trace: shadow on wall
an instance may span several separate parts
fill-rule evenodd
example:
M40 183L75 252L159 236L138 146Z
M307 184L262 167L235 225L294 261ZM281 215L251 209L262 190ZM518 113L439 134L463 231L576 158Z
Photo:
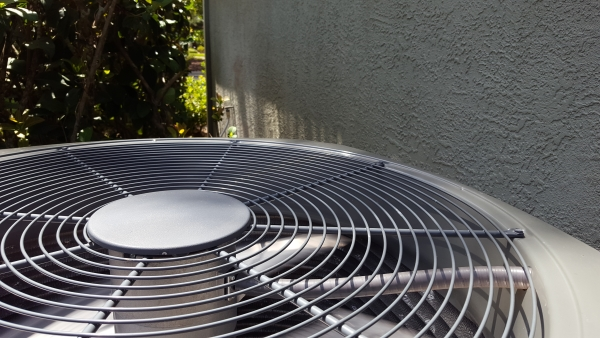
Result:
M346 136L350 134L362 133L360 119L354 113L361 101L339 103L343 96L333 88L340 87L338 72L325 54L315 53L315 49L306 47L307 40L312 40L317 34L316 28L305 27L300 21L291 22L285 13L286 7L271 1L263 1L259 3L260 12L251 5L243 2L226 1L216 6L212 16L220 18L215 29L220 34L214 38L215 63L213 67L217 81L217 91L230 98L236 110L236 124L239 128L239 137L279 137L316 140L326 142L351 144ZM290 1L290 10L301 12L318 10L318 4ZM266 31L272 31L269 27L298 24L298 29L285 31L274 37L262 34ZM327 61L331 64L326 72L314 66ZM249 10L257 13L253 20L244 20ZM237 36L234 45L227 37ZM227 23L221 20L223 15L227 15ZM322 17L319 24L324 24L327 19ZM234 22L243 22L242 26L231 24ZM346 119L337 119L342 115L347 115ZM315 45L327 43L315 41ZM219 50L228 51L223 54Z
M250 69L251 74L246 73L243 60L239 55L233 65L233 87L230 89L219 85L217 91L225 97L230 98L230 104L235 107L234 125L238 128L238 137L254 137L304 139L343 144L343 135L338 123L328 124L318 123L319 119L308 109L303 113L299 113L292 109L286 109L285 99L280 92L281 86L277 80L283 78L286 74L278 74L276 66L269 69L261 69L262 64ZM261 73L270 75L261 81L261 90L264 95L255 95L251 90L247 90L248 85L245 81L246 77L255 78ZM309 106L309 101L297 102L304 106Z

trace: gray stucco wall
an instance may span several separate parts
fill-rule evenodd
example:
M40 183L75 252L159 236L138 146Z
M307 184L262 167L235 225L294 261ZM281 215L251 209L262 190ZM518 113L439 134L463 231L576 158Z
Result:
M218 92L230 98L240 136L308 139L342 144L370 151L455 180L480 190L530 213L600 249L600 3L596 1L505 1L293 0L210 0L213 70Z

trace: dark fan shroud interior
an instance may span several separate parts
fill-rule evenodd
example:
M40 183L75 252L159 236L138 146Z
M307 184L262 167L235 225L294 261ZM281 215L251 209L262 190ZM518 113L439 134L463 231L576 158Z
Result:
M25 337L33 333L85 337L132 337L168 335L174 337L220 336L227 337L316 337L473 337L510 336L520 303L532 304L530 337L534 337L537 300L528 266L512 241L525 235L518 229L505 229L484 212L421 178L410 174L406 167L367 155L307 144L257 140L192 139L110 142L62 147L50 147L0 156L0 228L2 232L0 278L0 336ZM198 208L160 202L148 210L123 202L146 196L197 194L208 201L214 196L239 203L248 217L233 217L233 209L206 206L211 204L199 199ZM103 212L116 228L107 232L109 237L137 219L141 225L120 232L126 243L113 246L97 238L93 223ZM159 247L173 237L193 243L178 251ZM176 226L193 224L197 220L207 221L202 231L186 235ZM152 224L165 224L168 231L159 245L151 231ZM215 239L210 229L224 229L230 222L237 222L231 233ZM143 242L146 235L153 240L150 251L126 244ZM211 236L206 245L193 246ZM126 205L117 212L108 207Z

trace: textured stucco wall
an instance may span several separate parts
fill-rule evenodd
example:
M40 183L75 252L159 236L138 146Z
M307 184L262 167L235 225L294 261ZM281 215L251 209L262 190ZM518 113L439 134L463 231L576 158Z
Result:
M530 213L598 248L600 244L600 4L596 1L505 1L293 0L211 0L211 16L213 69L218 92L230 98L235 110L235 122L241 137L273 137L307 139L338 143L377 153L469 185Z

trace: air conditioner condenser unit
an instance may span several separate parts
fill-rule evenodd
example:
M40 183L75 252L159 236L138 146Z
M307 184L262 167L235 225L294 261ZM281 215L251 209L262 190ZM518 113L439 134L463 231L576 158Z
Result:
M0 152L0 256L0 337L72 336L77 337L483 337L595 337L600 330L598 305L600 298L595 286L600 272L600 254L592 248L532 216L463 185L378 156L342 146L303 141L206 139L160 139L105 142L36 147Z

